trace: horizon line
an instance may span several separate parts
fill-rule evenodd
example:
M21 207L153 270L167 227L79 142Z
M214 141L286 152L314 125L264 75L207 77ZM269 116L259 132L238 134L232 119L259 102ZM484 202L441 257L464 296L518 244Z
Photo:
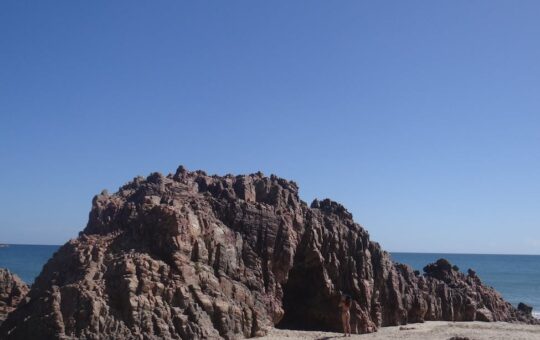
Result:
M418 252L410 251L397 251L383 250L391 254L394 253L417 254L430 254L453 255L488 255L495 256L499 255L514 256L540 256L540 254L531 254L509 253L483 253L473 252L469 253L463 252L448 252L444 251L440 252L432 251L416 251ZM0 245L17 246L55 246L60 247L64 244L46 244L24 243L0 243Z
M451 255L491 255L491 256L495 255L495 256L499 255L516 256L540 256L540 253L536 254L511 253L478 253L473 252L469 253L463 252L443 252L421 251L417 252L409 251L391 251L387 250L388 253L395 253L416 254L430 254Z

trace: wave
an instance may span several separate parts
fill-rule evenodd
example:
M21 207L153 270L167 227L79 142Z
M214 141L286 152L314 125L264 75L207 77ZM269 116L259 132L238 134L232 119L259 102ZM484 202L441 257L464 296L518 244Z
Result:
M540 312L532 312L533 317L538 318L536 319L540 319Z

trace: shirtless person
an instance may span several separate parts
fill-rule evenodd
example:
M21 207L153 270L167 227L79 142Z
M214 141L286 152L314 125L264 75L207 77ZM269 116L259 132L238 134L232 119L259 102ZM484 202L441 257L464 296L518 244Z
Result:
M351 296L345 295L340 298L342 299L341 300L339 306L341 309L341 316L343 327L344 332L344 336L351 336L350 317L350 309L352 302Z

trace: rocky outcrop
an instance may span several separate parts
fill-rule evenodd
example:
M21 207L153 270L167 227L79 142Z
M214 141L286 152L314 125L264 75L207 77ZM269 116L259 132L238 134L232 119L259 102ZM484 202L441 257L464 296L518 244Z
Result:
M146 178L139 177L122 187L113 195L104 192L94 198L88 224L80 236L64 245L45 266L28 295L29 299L15 310L0 328L0 336L10 339L56 339L167 339L237 338L261 336L272 326L308 329L341 330L338 307L341 294L346 293L354 297L351 311L354 330L358 332L372 332L383 326L435 320L533 321L523 313L514 308L492 289L483 285L473 272L461 274L444 261L427 266L424 276L402 264L396 264L352 217L343 206L330 200L314 201L309 207L299 199L297 185L293 182L259 173L243 176L208 176L203 171L189 172L181 166L174 175L152 174Z
M4 321L9 313L17 307L17 306L26 295L29 289L27 285L16 275L12 273L8 270L0 267L0 324Z

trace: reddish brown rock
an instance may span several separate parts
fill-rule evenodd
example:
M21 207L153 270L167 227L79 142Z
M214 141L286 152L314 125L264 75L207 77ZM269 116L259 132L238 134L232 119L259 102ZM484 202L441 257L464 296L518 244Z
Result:
M28 292L29 288L18 276L12 273L8 270L0 267L0 324L4 321L9 313L16 308L18 304L22 301Z
M30 300L13 312L0 328L0 336L10 339L59 338L104 339L169 339L236 338L261 336L272 326L339 331L341 327L338 306L340 295L346 293L354 297L351 312L354 329L358 332L373 332L382 326L397 325L428 320L462 320L527 321L533 320L506 302L493 289L483 286L478 278L455 271L449 263L441 262L426 267L426 275L418 275L408 266L395 263L341 205L330 200L314 201L310 208L299 199L297 185L293 182L259 173L245 176L208 176L203 171L189 172L181 166L174 175L165 176L155 173L145 178L139 177L122 187L113 195L104 192L94 198L88 225L78 238L65 244L46 265L28 295Z

